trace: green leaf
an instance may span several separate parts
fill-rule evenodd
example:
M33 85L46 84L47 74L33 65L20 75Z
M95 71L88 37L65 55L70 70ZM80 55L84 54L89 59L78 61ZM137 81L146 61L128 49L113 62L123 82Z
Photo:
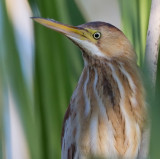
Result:
M38 24L35 24L35 39L36 43L35 68L35 88L36 106L36 110L38 110L38 120L37 120L41 136L41 148L43 151L42 158L60 158L61 144L61 137L62 125L64 114L68 105L69 105L70 98L76 86L79 77L82 70L82 59L80 51L67 39L63 36ZM39 6L39 12L41 13L41 17L45 17L52 18L61 22L73 25L73 22L77 25L83 23L83 19L74 2L69 0L68 1L60 0L51 1L47 0L48 1L40 1L36 4Z
M151 0L146 1L144 0L133 0L135 1L129 0L121 0L119 1L120 7L122 20L122 24L123 30L125 34L131 42L137 54L137 55L138 60L137 61L138 65L142 66L143 65L144 57L146 42L146 36L148 23L150 10Z
M31 88L32 84L28 85L26 81L22 67L22 63L17 43L21 41L16 42L16 36L15 30L7 14L5 2L6 1L0 0L0 96L0 120L0 132L0 154L0 158L5 157L5 150L11 158L11 142L10 123L6 124L9 120L9 94L11 93L14 102L27 139L30 157L34 159L44 159L60 158L61 144L61 133L63 118L65 112L70 100L71 95L78 81L83 65L80 51L67 39L61 35L35 23L35 62L33 88ZM76 24L80 24L84 22L82 17L75 4L74 1L57 0L53 1L46 0L46 1L39 0L39 1L30 0L34 16L50 17L71 25L73 21Z

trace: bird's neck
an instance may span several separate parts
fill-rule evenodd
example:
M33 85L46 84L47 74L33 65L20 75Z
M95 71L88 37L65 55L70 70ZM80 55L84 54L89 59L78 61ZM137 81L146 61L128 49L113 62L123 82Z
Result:
M141 143L136 142L133 146L134 140L138 141L138 138L141 136L140 131L144 126L145 106L143 90L143 87L139 76L138 69L135 63L130 63L121 61L104 59L93 58L84 56L86 63L82 74L77 87L72 98L72 106L73 112L78 113L79 119L79 125L84 127L84 130L80 134L82 141L82 147L90 148L89 143L94 139L102 145L103 141L99 139L103 137L104 141L106 137L103 133L104 130L108 134L113 134L108 138L114 138L115 144L118 149L117 150L121 155L125 153L131 153L130 149L135 155L138 150L135 147ZM96 138L96 134L99 134L100 138ZM91 136L86 137L90 131ZM98 149L94 148L98 151ZM83 141L86 140L86 142Z
M120 98L127 95L130 96L134 96L135 99L138 92L139 90L140 92L140 96L143 96L143 88L140 77L138 68L136 64L136 62L120 59L110 59L93 57L83 54L83 56L85 63L84 73L87 77L88 81L87 87L91 90L92 88L94 93L94 89L99 89L97 93L103 98L109 100L106 102L110 102L110 105L116 105L120 102ZM130 100L132 106L138 105L137 104L137 102L133 102ZM122 93L124 92L125 94Z
M105 108L108 105L116 106L120 107L120 103L126 102L129 107L134 108L141 107L145 104L140 101L145 101L142 99L144 96L144 91L139 72L136 62L124 60L123 59L117 60L119 59L108 59L86 56L88 55L84 54L83 57L85 61L85 66L78 85L80 89L84 89L82 93L85 97L87 94L87 99L88 97L90 101L94 101L95 99L100 98L104 104ZM94 97L94 100L90 99ZM124 103L123 106L125 105Z

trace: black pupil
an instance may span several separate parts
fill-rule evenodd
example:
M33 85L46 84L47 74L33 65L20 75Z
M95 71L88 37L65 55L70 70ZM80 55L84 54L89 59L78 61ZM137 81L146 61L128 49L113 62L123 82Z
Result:
M99 33L95 33L94 37L97 38L99 38L100 34L99 36Z

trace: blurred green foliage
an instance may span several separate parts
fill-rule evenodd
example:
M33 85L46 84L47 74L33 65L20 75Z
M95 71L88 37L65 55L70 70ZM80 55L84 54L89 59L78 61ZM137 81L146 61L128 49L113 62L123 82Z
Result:
M12 92L15 103L22 122L29 147L31 158L38 159L60 158L60 140L63 117L73 90L76 86L77 81L82 69L82 65L83 65L80 51L66 39L60 35L39 25L35 25L35 58L34 87L33 89L34 93L27 88L22 70L20 59L20 54L15 41L15 36L13 27L8 17L6 9L5 1L1 0L0 3L1 11L0 36L0 87L1 99L5 99L1 103L0 108L1 112L0 116L2 119L4 113L8 117L0 122L0 139L4 143L0 142L0 152L5 152L4 147L11 158L10 141L10 133L9 104L8 106L9 98L9 93ZM62 0L48 1L50 0L36 2L32 0L30 2L36 17L40 11L42 17L49 17L70 24L74 21L74 25L84 23L84 21L80 14L74 1L66 1ZM5 153L0 153L1 157L5 157Z
M121 12L122 24L123 30L125 34L131 42L137 54L138 61L137 61L139 65L143 65L144 59L146 42L146 38L148 26L149 16L150 12L151 0L119 0L119 3Z
M3 126L2 124L3 129L0 133L2 133L1 140L0 144L2 144L2 153L4 153L6 148L8 149L7 153L9 158L11 154L10 145L11 144L10 137L10 116L9 118L10 113L9 108L10 96L9 96L12 91L13 94L14 102L17 107L16 108L21 118L22 124L24 125L24 129L28 138L29 144L29 145L34 153L35 149L37 147L35 139L36 129L34 123L33 110L30 108L33 108L33 101L30 95L32 93L28 91L23 74L17 47L15 40L15 36L14 32L13 27L8 17L6 9L5 1L1 0L0 1L0 8L1 6L0 13L1 11L0 17L1 21L0 26L0 87L1 95L0 99L1 99L0 103L1 109L3 113L1 117ZM34 145L30 142L34 140ZM2 154L3 158L6 154Z
M36 110L38 110L37 116L37 120L40 134L41 146L41 152L42 158L60 158L60 141L63 118L64 114L69 103L70 98L73 91L75 87L82 69L82 59L80 51L68 40L61 35L38 24L35 24L35 40L36 44L35 46L36 50L35 55L35 100ZM58 0L52 1L46 0L48 1L38 1L37 4L42 17L46 17L53 18L64 23L75 25L79 24L84 23L84 21L80 14L74 1L68 0ZM33 16L39 16L38 14Z

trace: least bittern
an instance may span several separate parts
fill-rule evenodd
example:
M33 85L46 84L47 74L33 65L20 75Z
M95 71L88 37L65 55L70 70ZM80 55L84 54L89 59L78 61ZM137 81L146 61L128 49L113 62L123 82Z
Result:
M84 61L84 68L76 88L73 94L64 119L62 134L62 154L61 152L62 159L85 159L89 157L115 158L113 159L121 158L134 159L147 157L148 139L148 130L146 125L147 117L146 104L144 94L144 88L141 79L139 70L136 61L136 55L129 41L121 31L112 25L104 22L92 22L81 25L75 27L63 24L54 20L41 18L34 18L34 20L45 26L62 33L71 40L82 50L82 54Z

